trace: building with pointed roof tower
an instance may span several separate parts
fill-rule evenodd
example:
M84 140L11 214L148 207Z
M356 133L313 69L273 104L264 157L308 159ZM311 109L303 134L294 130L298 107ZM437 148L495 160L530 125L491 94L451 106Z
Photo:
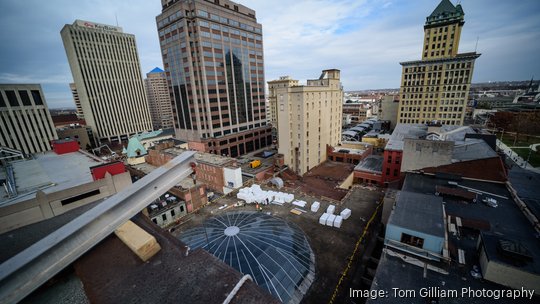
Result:
M475 61L480 55L475 52L463 53L458 53L461 31L464 24L464 12L460 4L454 5L448 0L442 0L432 13L427 17L424 27L425 36L422 51L422 60L402 62L402 77L400 91L400 102L398 114L398 123L425 123L436 122L449 125L462 125L464 120L465 112Z

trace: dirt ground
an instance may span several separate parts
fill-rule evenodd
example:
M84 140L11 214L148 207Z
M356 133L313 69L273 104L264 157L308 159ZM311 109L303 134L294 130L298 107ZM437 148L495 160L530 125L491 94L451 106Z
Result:
M341 228L337 228L320 225L318 221L330 203L308 196L302 195L289 191L287 192L295 194L295 200L303 200L309 203L304 210L308 211L300 215L289 213L295 206L291 204L286 204L282 206L272 205L263 206L263 212L294 223L304 231L315 255L316 267L315 281L304 298L302 303L326 303L330 300L340 276L345 267L357 241L372 214L375 210L377 203L384 193L381 189L371 190L354 187L347 196L343 199L341 204L337 204L335 214L346 208L351 209L352 213L351 217L343 221ZM255 211L255 205L248 205L241 207L230 207L231 206L239 201L235 196L225 197L195 213L187 215L182 222L174 228L173 235L177 236L187 229L201 225L206 218L225 212L245 210L250 211ZM317 213L311 212L309 208L314 201L318 201L322 204ZM221 210L218 208L226 204L230 206Z

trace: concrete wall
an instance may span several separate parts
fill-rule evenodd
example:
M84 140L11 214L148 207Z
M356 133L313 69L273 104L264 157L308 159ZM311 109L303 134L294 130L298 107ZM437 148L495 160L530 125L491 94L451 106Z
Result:
M31 198L27 200L0 208L0 234L14 229L38 222L64 213L70 210L84 205L113 195L122 190L131 184L131 179L129 171L112 176L106 173L105 178L67 189L47 194L41 191L37 192L35 198ZM63 200L94 191L99 189L99 193L67 204L61 205Z
M405 233L415 237L418 237L424 239L424 243L422 249L441 255L444 242L444 237L439 237L431 235L416 231L401 227L388 223L386 228L386 232L385 239L389 239L397 242L401 242L402 233Z
M224 182L223 193L226 194L230 192L234 189L240 188L242 185L242 171L240 167L238 168L225 168L227 167L223 168Z
M403 154L401 168L401 172L423 169L427 167L435 167L443 165L451 164L452 155L454 146L454 143L450 141L437 141L414 139L405 139L404 142Z
M354 172L350 172L352 173L343 181L341 185L339 185L339 188L346 189L348 190L352 185L353 184L354 176Z
M187 215L187 210L186 205L183 201L176 206L152 217L151 220L155 223L161 227L164 227L174 222L178 219L183 217L183 216ZM172 214L173 212L174 210L174 215Z
M493 261L488 260L483 246L480 253L480 265L484 279L509 287L516 289L526 288L527 289L534 290L536 295L540 295L540 275L527 272L515 267Z
M384 120L389 120L390 122L390 129L394 129L397 123L398 114L399 106L399 100L397 100L397 96L391 95L387 95L382 98L381 103L381 117L379 117L379 119Z

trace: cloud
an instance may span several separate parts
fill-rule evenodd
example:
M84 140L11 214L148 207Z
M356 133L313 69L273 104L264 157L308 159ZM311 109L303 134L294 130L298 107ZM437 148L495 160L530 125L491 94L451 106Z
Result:
M4 73L0 73L0 82L5 83L15 83L50 84L66 84L72 82L71 75L61 74L44 76L40 76L31 74L26 74Z
M430 0L271 0L237 0L242 4L254 9L259 23L263 25L266 81L287 75L302 81L319 76L321 70L327 68L340 68L345 90L399 87L401 72L399 62L420 59L425 18L435 9L438 1ZM37 0L3 0L0 12L0 41L6 42L0 45L0 82L41 82L50 103L67 104L72 103L68 85L71 80L71 74L60 35L61 28L77 19L113 24L118 20L125 32L135 34L143 74L162 64L155 19L161 11L160 0L92 0L80 1L58 0L45 1ZM482 53L476 64L473 81L530 79L531 75L540 75L540 62L536 59L540 51L540 19L536 16L540 9L540 0L504 1L477 0L462 2L466 22L463 29L460 47L461 52L474 50L479 36L478 51Z

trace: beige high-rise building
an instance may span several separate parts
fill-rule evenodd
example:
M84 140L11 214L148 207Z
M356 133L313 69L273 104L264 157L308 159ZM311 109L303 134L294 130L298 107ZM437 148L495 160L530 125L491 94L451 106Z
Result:
M171 102L166 76L164 71L156 67L153 70L146 74L145 85L152 122L154 129L166 129L174 127Z
M153 130L141 73L140 64L134 35L124 33L121 27L106 25L81 20L77 20L71 25L65 25L61 31L61 35L86 123L91 127L98 140L117 143L121 140L126 141L130 136L140 132Z
M424 123L437 122L449 125L462 125L464 119L467 102L475 61L480 55L475 52L465 53L458 53L461 31L464 24L464 13L460 4L455 6L448 0L442 0L435 10L427 17L424 29L425 34L422 52L422 60L402 62L402 75L400 91L400 103L398 117L398 123Z
M254 10L229 0L212 1L202 0L162 0L162 12L156 19L164 66L169 84L169 89L173 103L173 114L177 138L189 141L190 147L198 150L235 157L266 147L272 143L271 129L266 120L265 90L262 25L257 22Z
M327 159L326 145L335 146L339 143L341 136L343 91L340 81L340 71L335 69L323 70L320 79L308 80L306 85L299 85L298 81L287 77L282 77L278 80L268 82L269 88L269 99L271 103L271 108L275 108L275 119L278 135L278 152L284 155L285 164L298 174L302 175Z
M58 137L48 108L40 84L0 84L0 146L6 147L18 150L28 154L36 153L51 150L50 142Z
M73 100L76 106L76 114L79 119L84 119L84 116L80 100L75 83L71 83L69 84L70 88L71 92L72 92Z

